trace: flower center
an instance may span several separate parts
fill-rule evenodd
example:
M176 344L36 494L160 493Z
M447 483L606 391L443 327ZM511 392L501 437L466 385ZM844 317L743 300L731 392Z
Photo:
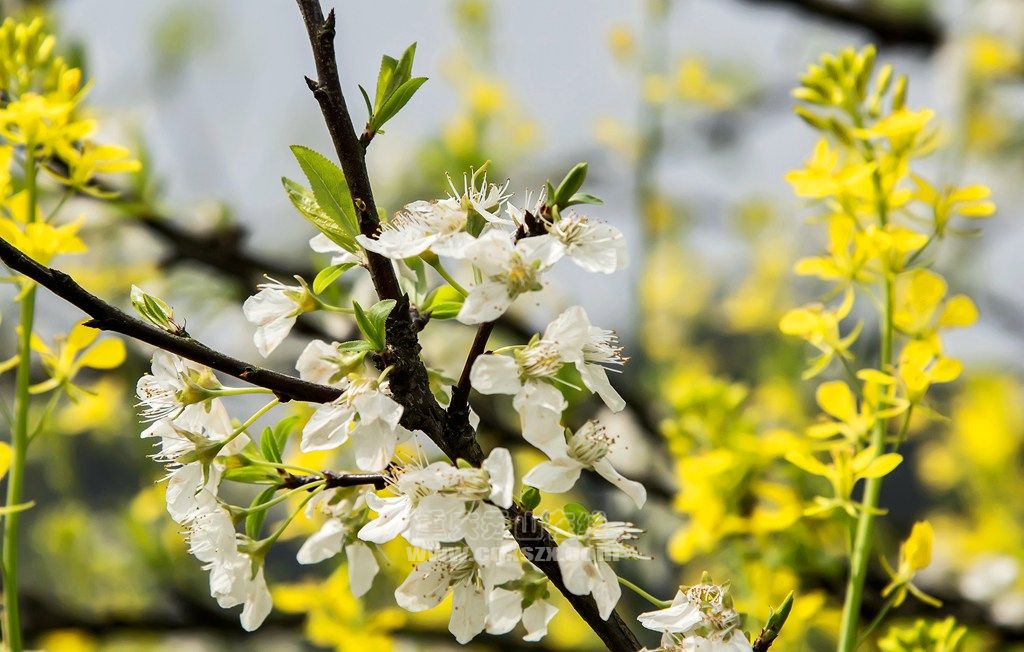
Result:
M568 446L570 456L586 466L590 466L604 458L609 454L611 446L616 439L609 435L604 427L592 421L588 421L571 437Z
M562 357L554 344L541 340L522 348L517 355L522 375L527 378L539 378L550 377L557 373L563 365Z

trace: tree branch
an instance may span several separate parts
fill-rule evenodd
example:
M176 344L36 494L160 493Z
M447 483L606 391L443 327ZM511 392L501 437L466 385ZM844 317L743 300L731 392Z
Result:
M397 367L391 375L391 390L396 399L404 406L403 421L410 428L424 430L452 460L461 458L479 467L485 456L468 421L468 408L447 414L432 396L425 367L419 356L418 334L409 316L408 299L402 292L390 260L368 251L370 273L379 297L399 301L387 321L387 349L380 362ZM335 15L333 10L324 18L319 0L297 0L309 37L318 79L306 81L319 104L355 205L362 233L372 238L380 227L365 162L365 150L353 127L341 89L334 49ZM621 618L614 614L606 621L600 618L596 604L591 596L576 596L566 589L557 566L554 541L532 516L513 507L507 514L512 522L512 531L524 553L539 560L538 566L567 598L580 615L611 650L638 650L640 644ZM538 543L544 550L537 554Z
M272 390L282 401L299 400L316 403L330 402L342 394L337 388L311 383L295 377L265 369L223 354L186 335L174 334L151 325L127 314L90 293L65 273L39 264L5 240L0 239L0 260L10 268L33 280L80 309L93 319L86 325L102 330L117 332L176 354L252 384Z
M943 29L929 13L920 18L913 18L879 8L874 3L854 2L842 2L838 0L743 0L748 3L766 6L770 5L790 8L799 13L815 17L834 24L866 30L881 44L919 47L929 51L938 47L944 39Z

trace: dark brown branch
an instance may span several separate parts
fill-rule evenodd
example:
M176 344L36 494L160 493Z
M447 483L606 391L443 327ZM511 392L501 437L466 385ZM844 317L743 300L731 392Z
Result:
M376 490L384 489L387 485L386 477L380 474L358 473L338 473L326 470L320 474L298 475L287 473L283 474L281 488L288 489L294 489L308 485L321 480L326 480L324 488L339 488L366 485L373 485Z
M176 354L252 384L272 390L281 400L300 400L317 403L327 403L341 395L337 388L312 383L250 364L223 354L188 336L169 333L131 316L91 294L69 276L61 271L40 265L5 240L0 239L0 259L11 269L24 275L80 309L93 319L86 325L102 330L117 332Z
M799 13L818 18L833 24L865 30L880 44L919 47L931 52L942 43L944 36L942 28L930 13L925 13L921 18L907 16L880 8L877 3L861 2L843 2L839 0L743 0L750 4L785 7L790 8Z
M365 162L365 150L354 130L341 88L334 49L335 17L333 9L325 20L318 0L297 0L306 26L317 72L317 80L305 79L319 104L349 189L362 233L373 238L379 227L378 216ZM367 251L370 273L380 299L398 300L402 294L391 260L371 251Z
M468 408L447 414L432 396L425 367L419 356L420 349L417 331L409 316L408 298L402 293L390 260L368 251L370 273L379 297L399 301L387 322L387 349L380 362L395 368L391 376L391 393L404 407L403 422L407 427L424 431L453 460L461 458L477 466L483 462L483 452L469 423ZM335 15L332 10L325 19L319 0L297 0L311 45L318 79L306 81L319 104L355 205L362 233L372 238L380 227L365 162L365 149L355 131L342 93L334 51ZM538 565L610 650L639 650L640 644L621 618L614 614L606 621L600 618L596 604L591 596L576 596L566 589L555 561L555 543L532 516L513 509L508 513L512 521L512 531L525 554L541 545L542 553L532 555L540 561Z

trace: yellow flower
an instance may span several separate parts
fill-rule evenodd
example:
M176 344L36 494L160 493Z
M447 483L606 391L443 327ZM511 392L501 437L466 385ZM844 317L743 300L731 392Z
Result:
M840 150L830 148L828 141L822 137L816 145L811 158L806 163L803 169L791 171L786 174L786 180L793 188L795 194L800 197L815 199L853 195L864 198L864 190L870 190L867 184L875 165L855 160L840 162Z
M804 258L798 261L794 268L795 274L815 276L823 280L836 282L841 289L846 289L851 283L869 283L875 278L869 266L871 260L865 237L857 231L852 220L838 214L829 220L829 235L828 256Z
M981 185L973 185L960 187L948 186L938 190L926 180L916 175L911 175L916 187L915 198L932 208L935 233L939 238L946 233L949 220L956 216L960 216L971 219L986 218L995 214L997 206L990 200L991 192L988 187Z
M929 565L931 561L934 533L930 524L925 521L915 523L908 538L900 546L898 567L895 571L882 556L882 563L892 580L881 592L883 599L893 595L893 606L898 607L904 602L908 592L926 603L937 607L942 605L940 601L922 592L912 582L916 573Z
M57 147L70 147L72 143L84 139L95 130L95 122L91 120L76 120L73 116L75 103L65 100L53 100L48 97L32 93L27 93L0 109L0 133L8 142L31 149L38 158L50 155Z
M88 431L110 434L118 433L125 420L124 411L120 409L119 402L125 397L124 384L108 376L104 376L92 385L75 394L72 401L58 411L55 423L58 430L62 433L72 435Z
M901 352L897 368L897 376L906 391L908 400L912 403L917 403L922 399L932 384L952 382L958 378L962 371L962 365L960 361L937 353L932 343L916 340L907 343Z
M925 269L918 269L900 278L896 286L896 297L893 321L896 328L910 337L931 343L937 353L942 349L937 336L940 329L968 327L977 321L978 313L976 306L968 296L961 294L946 298L948 287L945 280L935 272Z
M56 338L56 352L33 332L31 344L32 349L38 353L51 378L30 387L30 393L38 394L70 383L82 368L109 369L117 367L124 361L126 354L124 343L118 339L105 339L95 343L101 331L87 326L82 322L74 326L66 338Z
M842 509L854 519L863 506L850 500L855 484L862 479L883 477L896 468L903 459L901 455L894 453L879 454L875 446L869 446L854 455L850 446L837 446L830 450L832 464L825 464L812 455L798 451L791 451L784 456L786 460L808 473L826 478L832 486L833 498L815 497L814 506L805 510L805 515L811 516L824 515L837 508Z
M854 299L853 291L848 288L840 305L832 311L821 304L811 304L787 312L780 321L779 327L783 333L800 337L820 351L820 355L811 361L809 368L803 373L803 378L808 379L820 374L836 356L842 359L852 360L854 357L849 348L856 340L859 335L862 325L858 324L848 335L840 336L840 323L851 311Z
M911 229L893 224L889 224L883 227L871 223L865 230L864 235L866 248L872 257L878 261L883 272L891 277L904 269L911 255L915 254L928 243L928 237Z
M58 226L43 222L21 223L15 220L0 217L0 237L42 265L47 265L56 255L84 253L87 249L77 234L83 220L80 219L64 225Z
M1024 62L1024 58L1019 50L1015 49L1011 43L990 34L980 34L970 37L968 44L968 61L971 72L980 77L993 78L1014 74L1019 71Z
M904 108L893 113L879 120L872 126L865 128L852 130L852 134L856 137L865 140L880 138L884 138L894 143L904 144L913 141L923 132L934 117L934 111L929 109L914 111Z
M70 146L66 143L58 143L57 147L59 155L68 164L69 172L68 176L54 175L62 183L96 197L112 197L112 193L105 193L88 185L96 174L112 174L140 171L141 162L132 158L130 150L121 146L97 144L87 140L80 147Z
M862 372L871 370L863 370L857 374L864 382L863 396L858 410L857 399L847 384L842 381L831 381L820 384L816 392L816 401L824 413L834 419L813 424L807 428L808 436L820 439L826 439L839 434L853 444L863 441L878 419L890 418L902 412L906 407L905 403L895 399L891 390L892 382L885 374L869 375Z

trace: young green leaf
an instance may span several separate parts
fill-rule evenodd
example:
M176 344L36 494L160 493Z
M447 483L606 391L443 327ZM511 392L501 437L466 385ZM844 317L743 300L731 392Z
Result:
M398 61L389 55L383 55L379 71L375 96L374 107L376 112L393 89L393 82Z
M568 201L564 202L561 206L566 207L581 204L594 204L596 205L603 204L603 200L595 196L585 193L576 193L570 197Z
M455 318L462 307L465 297L453 287L446 285L438 288L428 295L422 307L422 311L430 315L431 319L443 320Z
M360 232L352 201L344 175L340 168L324 156L309 148L293 144L291 149L308 181L317 202L324 212L342 228L352 238Z
M275 438L277 449L280 453L283 460L288 438L299 421L301 417L298 415L292 415L281 420L274 428L273 436Z
M370 123L371 131L378 131L406 105L421 85L427 81L427 77L418 77L407 80L393 92L376 111Z
M263 456L267 461L277 463L282 463L281 452L274 437L272 429L268 427L263 430L260 440L260 449Z
M341 263L343 264L332 265L320 271L314 279L312 289L315 294L320 294L335 281L342 276L344 272L353 267L355 263Z
M319 231L324 234L334 242L348 251L356 251L358 246L353 237L345 231L324 212L311 192L300 184L282 176L282 183L289 198L299 213Z
M365 312L358 302L353 301L354 316L358 327L368 343L372 346L374 351L382 351L385 347L384 334L382 330L378 329Z
M251 511L246 515L245 524L246 535L252 539L257 539L261 530L266 517L267 509L256 509L255 511ZM277 489L276 485L275 487L269 487L256 496L250 505L250 509L257 507L270 501L273 497Z
M357 353L368 352L374 350L373 346L365 340L352 340L337 345L337 350L342 353Z
M570 199L582 186L586 178L588 170L588 166L586 162L581 162L576 165L568 172L559 185L555 192L552 203L558 206L565 206Z

